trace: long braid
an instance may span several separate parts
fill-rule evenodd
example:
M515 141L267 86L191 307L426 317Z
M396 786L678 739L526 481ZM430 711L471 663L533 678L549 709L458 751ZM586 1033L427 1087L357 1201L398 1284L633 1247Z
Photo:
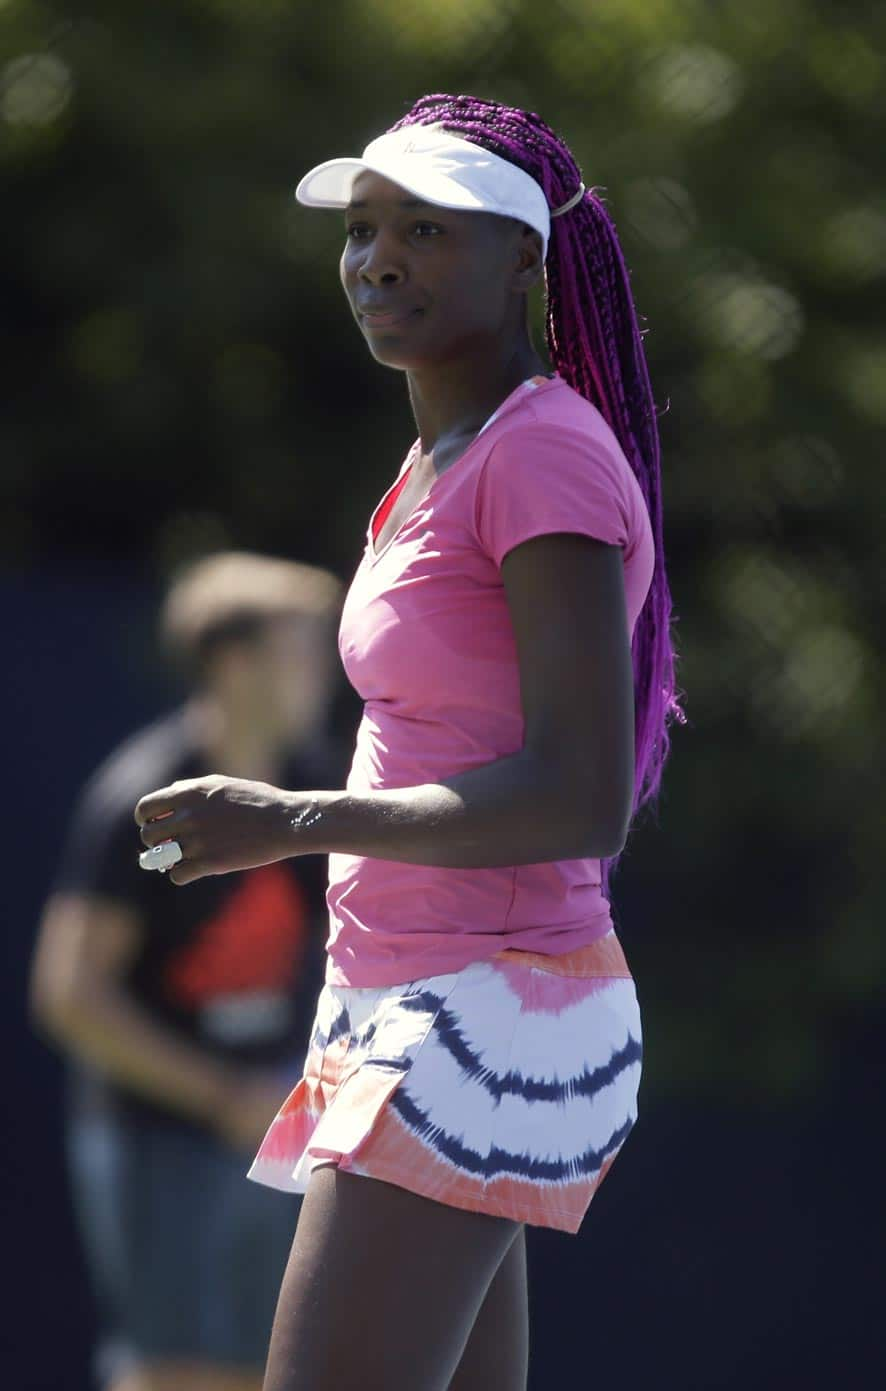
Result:
M649 512L655 547L655 562L651 588L636 624L632 645L635 700L635 778L633 812L656 802L670 746L669 725L673 719L686 723L675 686L676 653L671 634L672 603L665 567L660 449L655 406L629 276L613 222L593 188L567 214L553 219L545 269L546 306L545 317L546 338L552 364L561 377L599 410L617 438L640 484ZM553 210L569 200L581 184L581 172L567 147L538 115L472 96L426 95L394 127L437 123L520 167L540 184ZM620 856L602 861L602 888L608 896L610 879Z

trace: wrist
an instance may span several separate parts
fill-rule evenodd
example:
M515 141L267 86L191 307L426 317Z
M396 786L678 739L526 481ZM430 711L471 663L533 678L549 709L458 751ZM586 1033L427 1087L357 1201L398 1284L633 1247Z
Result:
M337 793L313 791L291 794L287 797L283 815L288 855L307 853L327 853L330 848L324 833L328 831L327 813Z

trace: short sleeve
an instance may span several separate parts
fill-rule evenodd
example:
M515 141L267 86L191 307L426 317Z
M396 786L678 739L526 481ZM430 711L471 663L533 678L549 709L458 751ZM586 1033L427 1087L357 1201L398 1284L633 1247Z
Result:
M507 552L532 537L559 532L584 534L611 545L626 547L629 543L630 509L623 469L629 466L604 442L573 429L536 425L513 430L497 440L483 464L477 490L476 523L481 545L499 566Z
M89 782L81 793L70 821L53 887L56 892L94 894L126 902L140 901L140 878L144 873L138 864L138 854L141 848L134 812L135 798L131 807L121 805L119 797L108 796L108 789L100 783Z

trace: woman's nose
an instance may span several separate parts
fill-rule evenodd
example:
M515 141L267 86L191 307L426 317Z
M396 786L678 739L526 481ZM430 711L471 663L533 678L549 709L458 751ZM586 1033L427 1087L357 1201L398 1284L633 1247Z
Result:
M358 275L365 281L372 284L394 284L402 282L406 276L401 262L395 256L389 242L377 236L366 249L358 269Z

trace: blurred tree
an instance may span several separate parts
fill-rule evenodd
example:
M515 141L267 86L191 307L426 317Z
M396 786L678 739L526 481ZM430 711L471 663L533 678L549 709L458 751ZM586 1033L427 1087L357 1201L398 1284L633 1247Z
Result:
M102 558L157 580L186 553L228 543L354 566L369 510L396 470L412 432L402 383L369 360L337 288L338 218L303 212L291 200L296 177L315 160L360 149L424 91L471 91L539 109L576 151L588 183L604 188L626 248L662 413L667 537L690 728L677 732L659 822L638 825L622 873L624 933L647 1007L648 1087L726 1091L763 1102L804 1095L827 1079L883 994L882 781L884 475L879 454L886 418L885 12L851 0L558 0L341 0L333 7L239 0L180 0L130 7L9 0L0 5L0 164L7 249L0 272L6 406L0 424L3 556L18 569Z

